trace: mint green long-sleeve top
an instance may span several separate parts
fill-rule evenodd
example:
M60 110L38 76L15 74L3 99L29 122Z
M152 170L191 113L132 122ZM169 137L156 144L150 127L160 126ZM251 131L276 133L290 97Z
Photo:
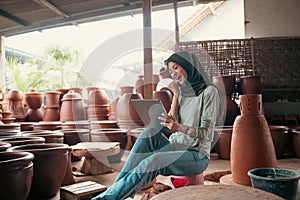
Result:
M220 99L217 88L211 85L209 85L199 96L191 97L187 97L179 96L179 108L178 119L179 123L188 126L195 128L195 134L196 135L192 136L186 133L178 132L172 134L169 139L171 143L175 144L178 149L191 149L196 150L204 154L210 159L211 142L212 143L214 136L214 127L216 123L217 116L219 112Z

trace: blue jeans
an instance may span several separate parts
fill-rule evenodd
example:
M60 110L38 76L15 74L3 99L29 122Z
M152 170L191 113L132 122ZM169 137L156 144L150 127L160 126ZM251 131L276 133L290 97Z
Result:
M163 133L155 131L153 128L146 128L140 135L132 149L128 158L119 175L112 186L107 189L106 191L95 197L91 200L122 200L128 197L133 197L135 193L139 191L159 175L169 176L170 175L185 176L201 174L208 166L209 160L205 155L193 150L178 150L168 139Z

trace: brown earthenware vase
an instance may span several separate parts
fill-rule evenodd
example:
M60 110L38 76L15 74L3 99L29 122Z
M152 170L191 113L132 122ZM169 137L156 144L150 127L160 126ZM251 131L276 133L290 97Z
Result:
M288 127L284 126L269 126L271 135L275 150L276 156L277 159L283 158L286 151L288 139Z
M41 107L43 103L43 94L41 93L35 92L25 93L25 98L28 108L29 108L26 114L27 121L32 122L38 122L43 120L43 113L41 109Z
M240 78L240 86L243 94L262 94L264 87L265 84L264 77L260 76L244 76Z
M59 121L60 119L60 110L59 106L53 106L55 107L47 106L44 108L43 121Z
M72 121L85 120L85 110L83 104L82 98L80 94L75 92L71 90L66 94L64 95L61 101L62 101L62 103L60 111L60 121L64 122L65 121Z
M217 135L218 136L218 140L215 146L215 149L217 153L221 159L230 160L230 156L231 144L232 136L233 126L219 126L214 129L214 131Z
M24 106L23 108L22 102L23 98L21 92L17 90L12 90L7 93L8 107L8 109L11 113L12 111L12 117L16 118L19 121L24 121L26 120Z
M55 196L58 192L62 183L67 169L68 163L68 154L69 146L65 144L56 144L50 143L52 144L35 144L23 145L9 148L8 151L17 152L29 152L34 154L33 164L34 170L33 180L28 199L44 199L49 198Z
M96 89L94 89L89 92L87 102L88 106L91 105L107 105L109 100L108 101L108 96L105 90L104 90L100 88Z
M251 169L263 167L277 167L276 155L269 127L265 118L262 114L262 96L259 94L250 94L248 95L240 95L240 103L241 115L236 118L233 127L233 131L230 158L231 156L231 164L232 176L233 182L244 185L248 185L251 186L251 182L250 178L246 173Z
M57 91L56 92L54 91L52 92L50 91L45 93L46 99L46 106L49 107L59 107L60 103L60 98L61 92Z
M219 90L221 95L226 96L230 96L235 90L235 83L236 83L235 79L235 75L220 75L222 76L217 76L213 77L213 83Z
M28 196L32 184L33 174L33 162L34 156L32 153L24 152L0 152L0 186L1 190L0 195L0 199L19 200L26 200Z
M62 88L63 89L58 89L55 91L60 92L59 101L59 107L61 107L62 101L61 101L64 95L68 93L70 89L66 89Z
M116 154L118 155L109 156L108 159L111 162L120 162L125 150L126 145L127 141L127 132L129 132L125 129L113 128L107 128L105 129L100 129L92 130L91 133L91 142L119 142L120 144L120 153Z

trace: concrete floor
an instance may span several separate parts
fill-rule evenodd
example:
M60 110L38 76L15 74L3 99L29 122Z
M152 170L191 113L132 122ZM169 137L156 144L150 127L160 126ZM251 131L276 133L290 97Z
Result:
M100 183L109 187L113 182L116 178L127 157L125 153L124 155L121 162L112 164L112 169L113 167L114 171L115 172L106 174L89 176L75 176L75 178L76 182L80 182L90 180ZM204 174L206 174L214 172L226 171L230 171L230 161L228 160L223 160L218 158L217 154L211 154L211 160L209 165ZM278 167L288 169L294 170L300 173L300 159L294 158L288 158L284 159L278 159ZM162 176L158 176L157 181L165 184L169 184L169 177ZM73 162L72 164L75 168L80 169L83 159L81 161ZM145 191L141 191L135 196L134 200L138 200L140 199L144 192ZM297 200L300 200L300 181L299 179ZM205 180L205 184L211 184L211 182Z

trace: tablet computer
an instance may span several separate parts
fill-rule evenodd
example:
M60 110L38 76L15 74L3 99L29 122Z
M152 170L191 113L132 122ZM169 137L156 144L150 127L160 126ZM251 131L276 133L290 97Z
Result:
M132 99L131 101L133 106L143 122L145 126L146 127L150 127L158 129L156 130L161 130L164 126L160 124L161 122L162 121L157 118L163 113L167 114L167 113L163 105L160 100L154 99Z

